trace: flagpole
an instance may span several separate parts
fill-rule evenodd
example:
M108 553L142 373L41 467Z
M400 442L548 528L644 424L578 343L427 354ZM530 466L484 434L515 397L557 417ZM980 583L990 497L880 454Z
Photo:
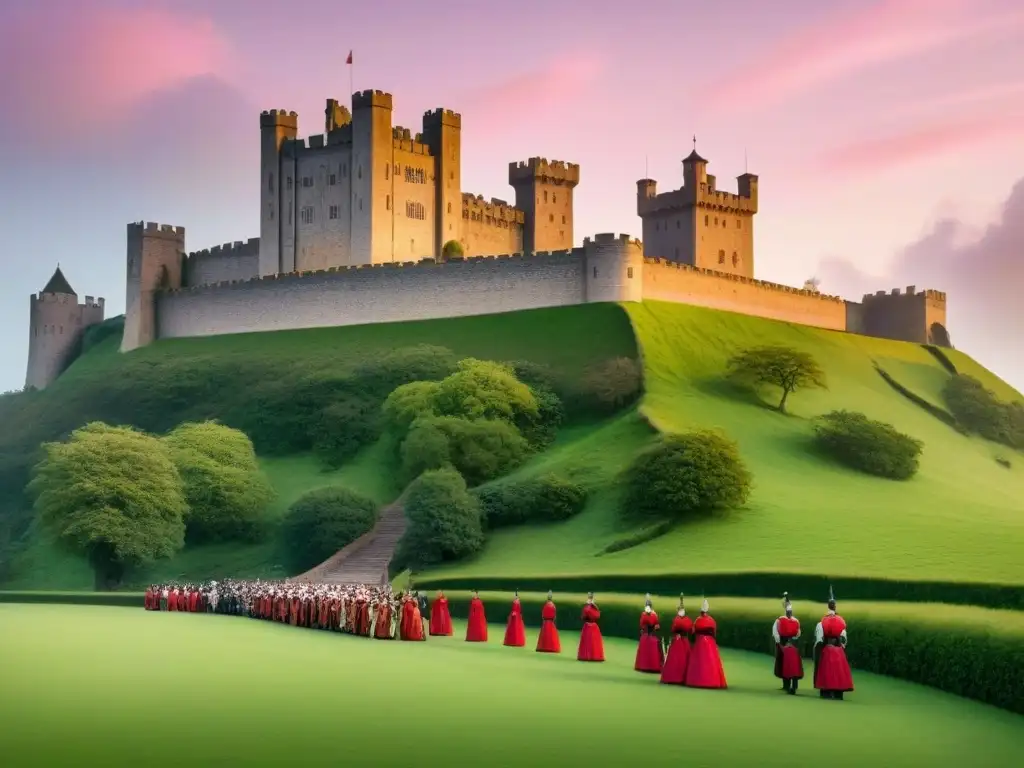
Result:
M354 51L350 50L348 57L346 62L349 68L350 82L350 96L355 93L354 88Z

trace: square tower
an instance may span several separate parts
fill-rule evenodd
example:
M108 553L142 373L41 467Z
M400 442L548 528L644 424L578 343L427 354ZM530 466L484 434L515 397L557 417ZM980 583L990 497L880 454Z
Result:
M392 197L393 131L392 121L393 95L381 91L367 90L353 94L352 113L351 208L351 254L356 263L378 264L392 262L394 258Z
M525 253L535 253L541 251L570 250L573 246L573 191L579 182L579 166L561 161L549 161L543 158L534 157L525 162L509 164L509 183L516 191L516 207L525 213L523 245Z
M292 202L286 198L292 193L290 177L287 184L282 171L282 149L287 142L296 139L298 127L297 113L283 110L271 110L262 112L260 119L261 143L261 171L260 175L261 193L259 276L268 276L291 270L285 268L282 257L284 229L290 220L290 211L286 213L286 207Z
M444 245L448 242L460 240L462 222L461 165L461 114L439 108L424 114L422 124L424 143L428 145L435 160L435 227L434 258L441 258Z

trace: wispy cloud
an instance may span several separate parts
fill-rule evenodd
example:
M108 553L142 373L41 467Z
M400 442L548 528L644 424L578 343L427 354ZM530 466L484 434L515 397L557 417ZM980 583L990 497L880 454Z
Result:
M905 165L954 151L998 141L1017 140L1024 134L1024 109L1012 113L968 118L959 120L937 122L906 132L862 140L835 147L821 154L815 164L817 168L837 173L854 174L874 172Z
M1024 27L1024 9L1012 7L1008 10L986 11L973 0L882 0L871 3L859 3L854 9L828 14L818 22L801 28L723 79L708 84L699 96L707 108L725 110L758 108L839 79L872 66L912 57L962 41L996 33L1013 34Z
M489 120L499 118L522 117L524 110L531 112L565 102L595 81L602 70L602 61L594 56L583 54L571 54L551 60L542 68L516 75L510 78L472 90L460 100L473 110L474 120Z
M137 100L197 77L224 74L232 59L229 43L206 17L158 9L131 8L116 11L95 5L50 14L35 6L9 14L0 27L0 71L16 74L0 85L0 98L15 117L18 132L51 133L110 123ZM153 119L167 119L156 114Z

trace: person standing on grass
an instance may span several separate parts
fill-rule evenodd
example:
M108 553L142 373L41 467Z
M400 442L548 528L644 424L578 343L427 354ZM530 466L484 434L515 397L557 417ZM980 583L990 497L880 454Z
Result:
M703 598L700 614L694 623L695 640L687 666L685 685L691 687L714 689L723 689L727 687L726 679L716 639L717 627L715 620L709 615L708 601Z
M640 618L640 637L637 650L634 667L636 671L647 673L661 673L663 662L663 648L658 633L660 625L657 613L653 611L651 596L648 592L645 598L645 605Z
M429 607L426 595L417 591L414 594L417 600L419 613L421 624L421 640L426 641L428 636L429 622L428 623Z
M666 684L684 685L691 648L691 639L693 631L693 622L686 614L684 606L684 596L680 593L679 606L671 627L672 641L665 660L659 682Z
M474 590L469 605L466 640L468 642L487 642L488 636L484 604L479 597L477 590Z
M583 608L582 615L583 624L578 649L577 660L585 662L605 662L603 640L598 623L600 616L600 611L594 600L594 593L590 592L586 603Z
M448 606L448 602L442 591L438 590L430 610L430 634L436 636L451 636L453 633L451 618Z
M783 690L790 695L796 695L799 681L804 676L802 660L796 642L801 636L800 623L793 615L793 608L786 592L783 597L784 614L775 620L772 629L772 634L776 645L774 675L782 680Z
M819 690L821 698L843 700L844 693L854 691L851 671L846 654L847 636L846 621L837 614L834 594L830 585L830 591L826 614L815 628L815 647L814 686Z
M507 647L524 647L526 642L525 637L525 627L522 616L522 609L520 600L518 596L518 591L516 588L507 622L503 645Z
M559 636L556 624L556 607L553 601L553 593L549 590L547 594L547 600L542 609L542 621L536 651L544 653L560 653L561 649Z

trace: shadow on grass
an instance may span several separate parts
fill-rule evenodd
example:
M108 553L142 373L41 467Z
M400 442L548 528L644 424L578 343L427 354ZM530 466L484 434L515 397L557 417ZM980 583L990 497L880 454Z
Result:
M696 389L706 395L744 405L751 406L777 414L783 417L793 417L793 414L780 412L778 408L778 403L781 396L772 391L772 399L766 399L760 390L733 381L726 377L711 377L696 380L692 383Z

